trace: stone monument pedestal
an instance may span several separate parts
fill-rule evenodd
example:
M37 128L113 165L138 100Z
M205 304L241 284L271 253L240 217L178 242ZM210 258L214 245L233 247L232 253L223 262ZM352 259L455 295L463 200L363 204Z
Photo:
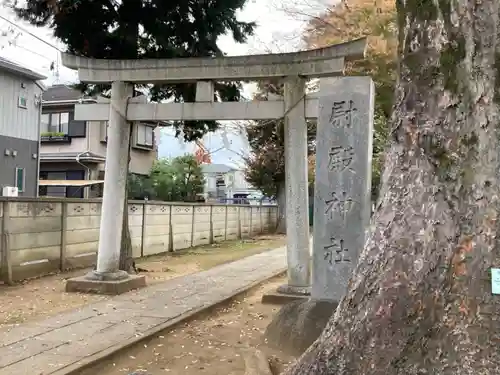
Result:
M136 289L141 288L146 286L145 275L131 275L124 271L121 271L109 273L99 273L95 271L91 271L87 275L68 279L66 283L66 292L72 292L89 293L111 295L118 295Z
M306 300L310 298L311 291L311 287L296 287L285 284L277 288L276 292L270 292L263 295L261 302L265 304L286 304L298 300Z
M304 298L287 304L280 309L266 329L264 336L268 345L272 348L276 349L286 354L298 357L304 353L307 349L321 334L333 314L338 304L332 301L324 301Z
M278 286L277 292L280 293L289 295L304 296L310 296L311 292L311 287L307 286L308 287L303 287L291 286L287 284L285 284L279 287Z

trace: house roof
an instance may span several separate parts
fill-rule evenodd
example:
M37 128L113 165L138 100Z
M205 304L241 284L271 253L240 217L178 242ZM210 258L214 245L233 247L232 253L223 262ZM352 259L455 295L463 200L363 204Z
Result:
M0 57L0 69L2 69L22 77L28 78L35 81L39 80L43 80L47 78L47 77L34 71L20 65L4 58Z
M202 164L201 168L203 173L227 173L236 170L236 169L227 165L223 164Z
M43 102L70 102L77 101L81 99L92 99L82 94L82 92L78 90L63 84L57 84L59 85L54 85L50 87L44 92L43 97Z
M91 152L77 153L79 152L58 152L54 153L40 152L40 161L76 161L77 159L83 162L94 162L96 163L105 162L105 157Z

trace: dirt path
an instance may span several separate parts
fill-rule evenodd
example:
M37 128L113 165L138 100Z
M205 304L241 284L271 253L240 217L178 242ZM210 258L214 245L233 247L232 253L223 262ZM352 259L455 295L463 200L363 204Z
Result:
M80 375L98 374L103 375L127 375L134 372L138 374L151 375L167 374L176 375L219 375L223 374L234 375L244 375L245 369L242 352L245 347L259 348L265 352L270 359L275 373L281 372L294 358L286 358L281 354L279 360L274 352L266 347L263 341L262 336L273 316L278 310L280 306L262 305L260 300L264 292L274 290L285 282L285 278L280 277L253 289L244 295L223 306L211 311L207 312L195 319L183 324L172 330L164 332L136 346L124 351L119 355L104 362L99 366L84 371Z
M87 304L104 300L110 297L105 296L71 293L64 293L65 279L85 274L90 270L86 269L59 274L26 281L11 287L0 285L0 329L25 322L44 318L65 311L75 309ZM236 260L271 249L283 246L286 240L283 236L268 235L240 241L229 241L217 244L187 249L179 252L139 259L136 266L151 272L145 272L148 284L153 284L177 277L205 270L221 264Z

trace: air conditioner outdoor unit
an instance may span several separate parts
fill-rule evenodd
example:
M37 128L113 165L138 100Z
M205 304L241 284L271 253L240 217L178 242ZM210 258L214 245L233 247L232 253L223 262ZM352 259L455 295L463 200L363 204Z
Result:
M18 195L18 189L17 187L9 186L5 186L2 191L2 195L6 197L17 197Z

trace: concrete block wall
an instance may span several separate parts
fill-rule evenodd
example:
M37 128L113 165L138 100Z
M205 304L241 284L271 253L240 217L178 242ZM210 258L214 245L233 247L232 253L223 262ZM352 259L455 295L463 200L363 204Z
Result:
M145 206L143 244L142 255L147 256L169 251L172 251L172 245L170 235L172 233L170 226L171 220L172 206L164 204L146 204Z
M213 206L196 206L193 215L193 229L191 233L193 234L192 241L192 246L197 246L202 245L209 244L214 242L212 230L213 226L212 215Z
M61 269L69 269L81 266L89 266L95 262L98 244L100 223L101 203L73 202L64 203L60 202L54 202L55 205L59 206L63 214L60 220L62 223L62 228L60 232L53 235L62 238L59 257L60 259ZM30 268L25 268L24 272L15 275L20 279L31 276ZM34 204L40 205L44 202L35 202ZM15 205L15 202L8 202L9 205Z
M9 282L45 275L51 272L91 266L96 262L98 248L101 205L101 201L96 199L12 198L0 198L0 281ZM130 201L128 207L128 217L133 250L133 256L137 258L207 244L246 237L271 231L275 228L278 215L276 206L222 205L212 205L158 202Z

